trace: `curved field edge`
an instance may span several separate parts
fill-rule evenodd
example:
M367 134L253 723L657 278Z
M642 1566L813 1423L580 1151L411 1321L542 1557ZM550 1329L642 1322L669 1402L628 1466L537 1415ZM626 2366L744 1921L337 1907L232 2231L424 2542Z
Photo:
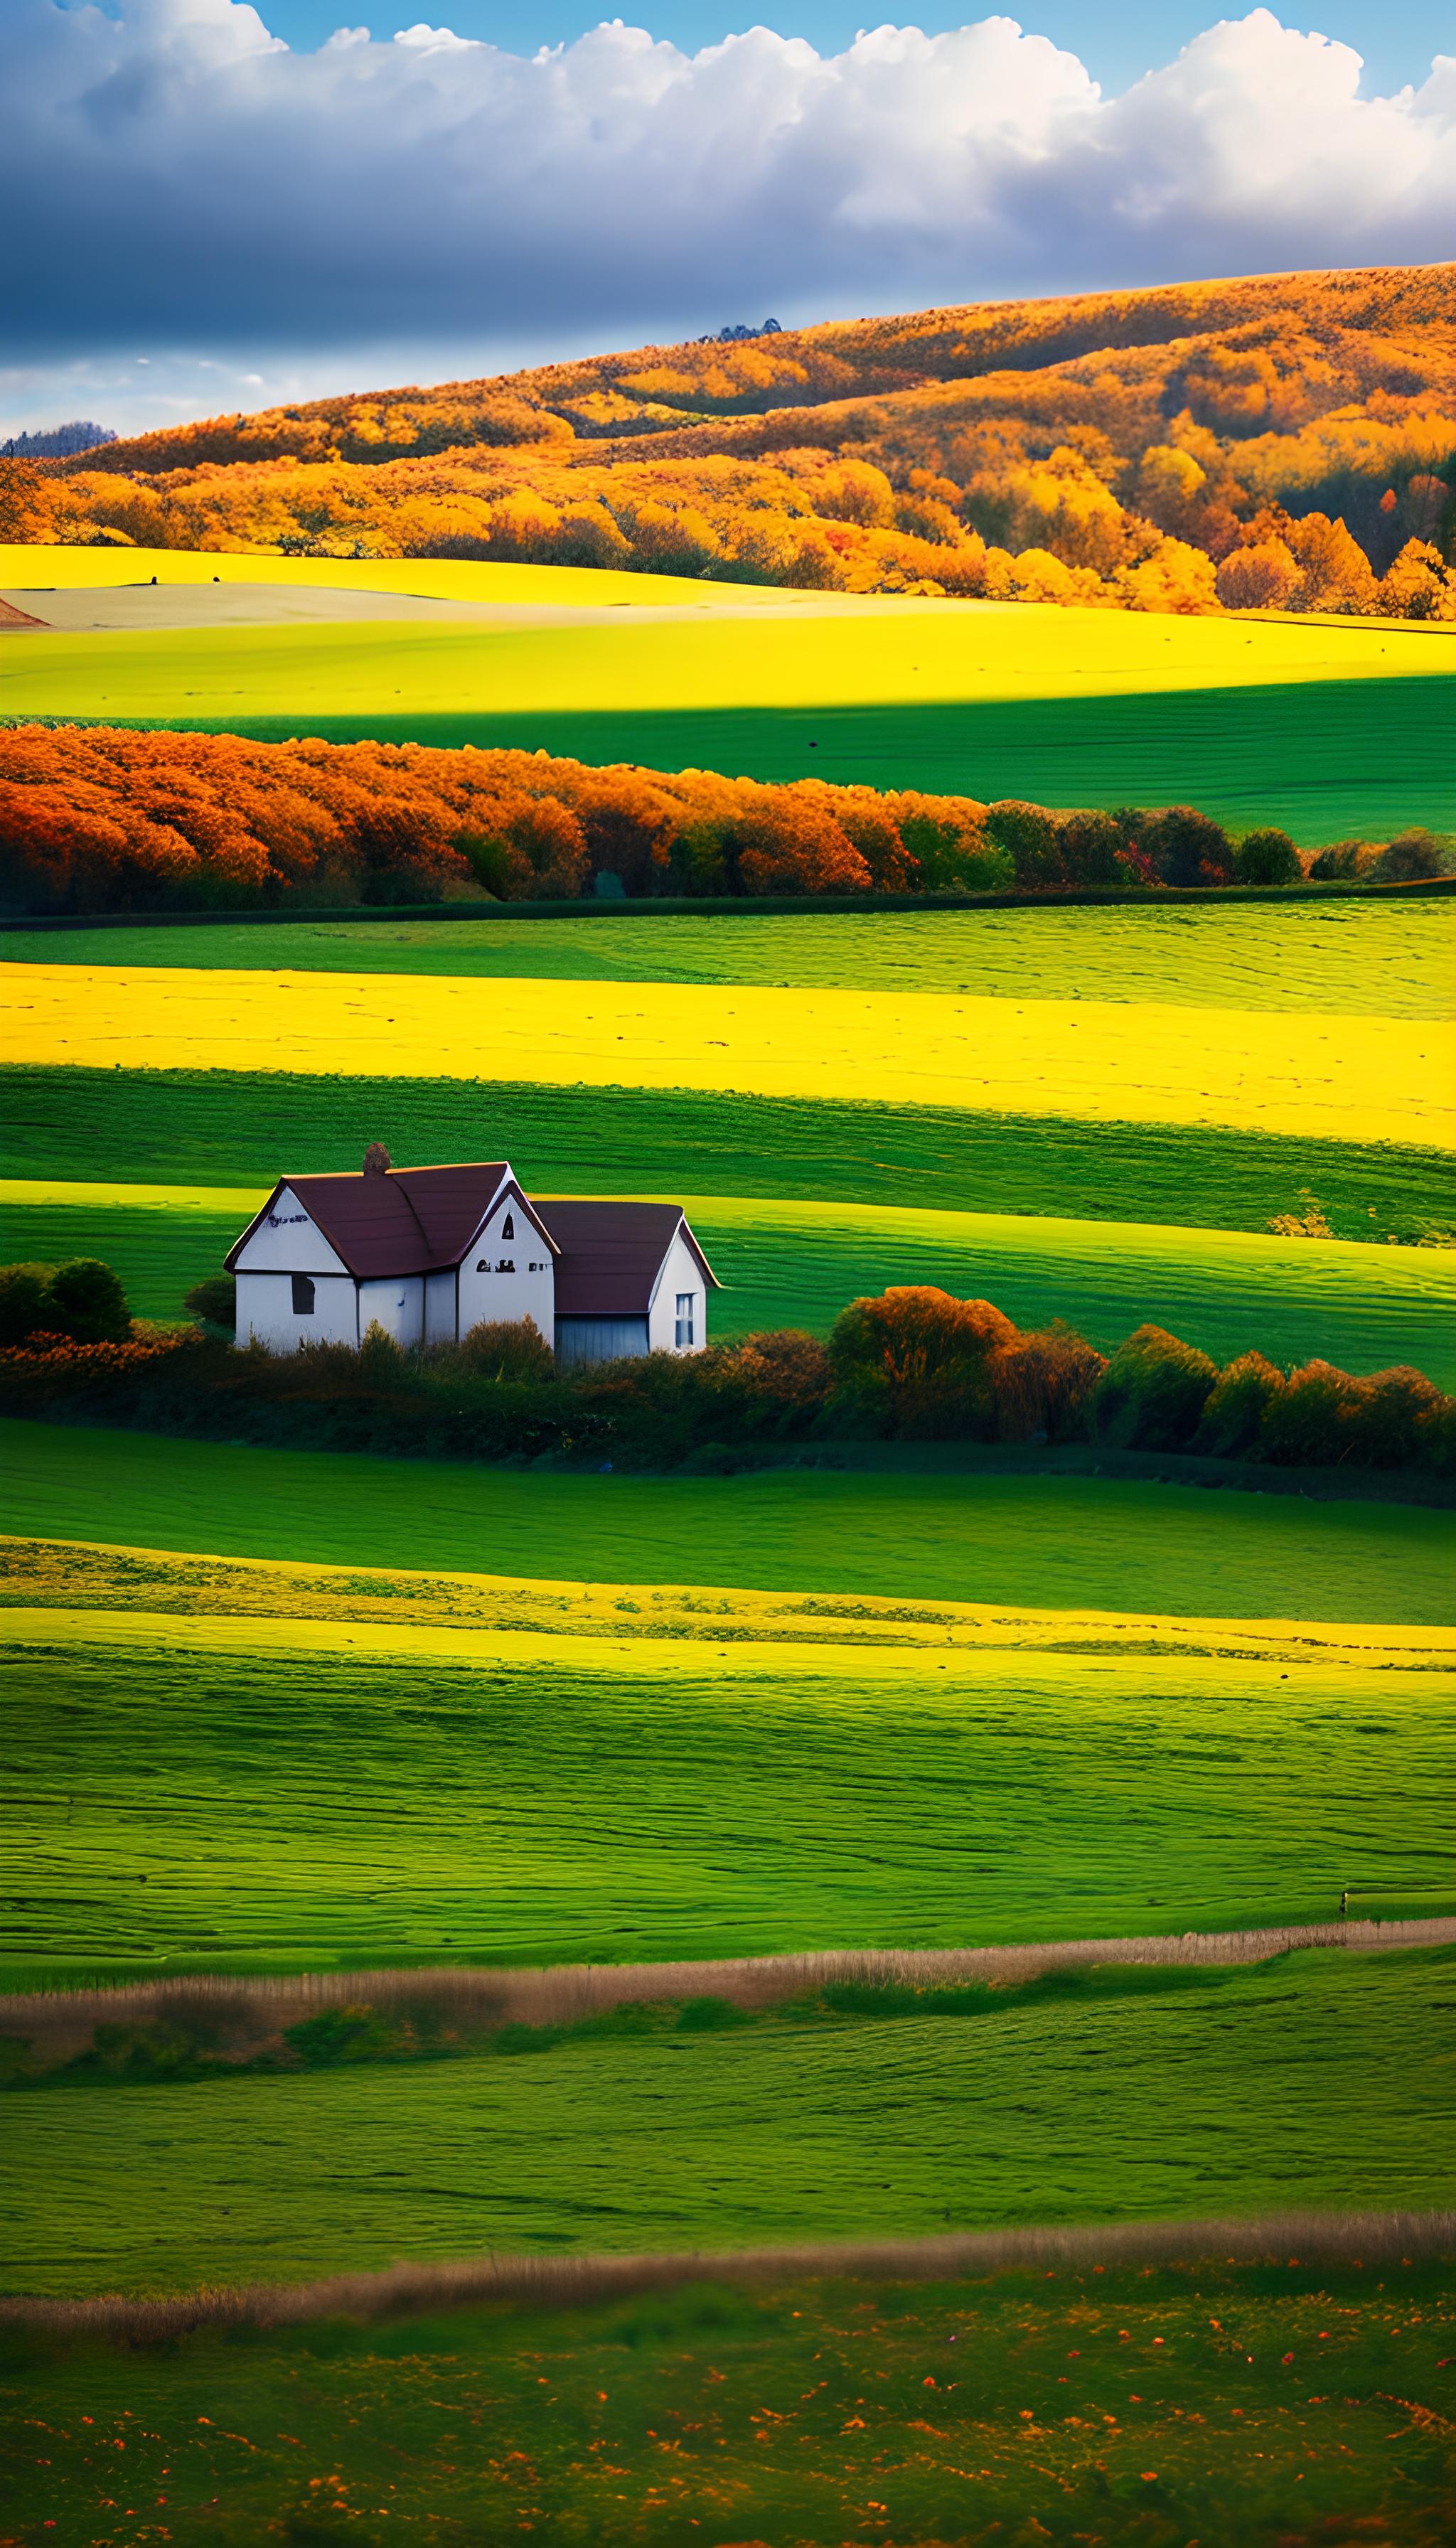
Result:
M447 977L294 974L29 964L1 967L0 1060L13 1064L241 1069L461 1078L489 1087L507 1061L543 1084L723 1090L756 1098L837 1099L1121 1122L1215 1126L1315 1139L1391 1140L1456 1150L1456 1105L1447 1041L1435 1022L1042 1000L737 986L497 981L489 988Z
M377 2271L396 2259L444 2263L472 2253L761 2248L1040 2226L1270 2215L1299 2187L1301 2211L1429 2213L1451 2204L1450 2085L1438 2013L1451 1982L1451 1949L1372 1958L1320 1954L1207 1975L1196 1988L1020 2003L972 2022L910 2015L887 2025L841 2017L716 2032L584 2036L536 2059L488 2057L283 2076L246 2071L187 2086L84 2087L17 2097L8 2109L11 2186L6 2281L14 2294L165 2296L191 2287Z
M966 1648L1070 1654L1161 1654L1283 1664L1343 1663L1403 1672L1456 1669L1456 1629L1274 1618L1208 1618L941 1601L935 1608L909 1606L888 1596L846 1599L805 1591L791 1594L698 1584L671 1587L376 1568L185 1554L170 1549L0 1537L0 1605L7 1610L52 1610L79 1618L94 1612L269 1619L286 1640L290 1622L308 1619L421 1625L450 1634L469 1629L662 1643L932 1649Z
M1147 903L1133 911L1093 907L758 915L749 904L712 917L637 910L623 919L596 909L581 919L403 919L375 913L366 921L210 922L38 931L19 926L0 930L0 956L7 961L242 969L444 974L459 977L779 984L1054 997L1349 1015L1448 1017L1456 1005L1450 960L1456 912L1442 900L1352 900L1337 907L1307 902L1186 909Z
M1365 1238L1373 1226L1408 1240L1456 1226L1456 1177L1450 1157L1421 1148L1164 1125L1093 1124L1056 1116L987 1115L851 1101L776 1100L612 1085L598 1089L494 1081L484 1104L477 1083L437 1078L197 1069L42 1067L29 1063L0 1066L0 1138L8 1173L55 1181L112 1181L120 1161L138 1183L265 1187L299 1161L318 1172L356 1169L363 1139L384 1137L400 1160L508 1155L529 1186L565 1192L655 1192L668 1157L678 1165L685 1192L901 1207L910 1193L921 1208L992 1210L1036 1220L1048 1212L1098 1222L1263 1230L1274 1215L1304 1213L1312 1193L1342 1239Z
M1448 1514L1407 1505L1331 1502L1087 1477L914 1475L789 1469L730 1478L600 1476L262 1448L0 1420L0 1458L10 1522L19 1535L236 1556L372 1566L474 1570L488 1554L500 1572L557 1580L568 1547L583 1581L682 1584L683 1546L702 1552L702 1576L716 1585L792 1592L810 1583L826 1593L1228 1618L1280 1616L1294 1583L1309 1616L1336 1622L1450 1626L1454 1607L1444 1580L1456 1528Z

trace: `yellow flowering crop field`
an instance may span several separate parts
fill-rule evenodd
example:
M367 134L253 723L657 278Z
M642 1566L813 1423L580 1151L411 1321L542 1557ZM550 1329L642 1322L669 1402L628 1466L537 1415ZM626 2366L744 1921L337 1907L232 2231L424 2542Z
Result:
M94 592L132 588L155 578L159 587L280 585L317 592L407 594L479 605L485 615L494 608L516 609L523 605L663 607L689 603L702 610L724 600L740 605L795 603L812 607L824 597L748 585L725 585L632 572L472 561L287 558L275 552L244 554L138 548L125 550L0 543L0 590L43 594L46 591Z
M295 974L34 964L0 966L0 1062L135 1069L204 1068L525 1081L550 1086L691 1088L772 1098L820 1098L1110 1121L1225 1126L1277 1134L1456 1147L1456 1093L1449 1041L1431 1022L1047 1001L766 987Z
M765 1650L827 1648L928 1654L936 1670L954 1654L1151 1655L1301 1666L1335 1664L1402 1672L1456 1669L1456 1628L1280 1618L1202 1617L1121 1610L946 1600L927 1606L876 1595L838 1599L821 1594L693 1584L667 1586L466 1572L451 1574L194 1554L169 1550L0 1537L0 1607L8 1614L54 1617L61 1635L117 1634L154 1636L162 1619L206 1620L224 1643L249 1642L260 1617L287 1644L301 1621L334 1625L354 1652L354 1631L383 1626L386 1648L404 1631L410 1651L478 1660L481 1638L504 1637L500 1653L553 1651L559 1641L630 1644L637 1669L668 1671L680 1646L715 1647L715 1661L765 1659Z

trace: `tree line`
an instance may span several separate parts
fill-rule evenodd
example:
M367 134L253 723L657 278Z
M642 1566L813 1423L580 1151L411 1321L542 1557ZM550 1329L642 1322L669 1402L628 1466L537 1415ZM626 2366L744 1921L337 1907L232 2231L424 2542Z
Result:
M1025 803L801 780L777 784L696 771L666 774L623 764L598 768L540 752L295 740L277 743L166 730L28 724L0 730L0 889L13 909L48 913L448 903L453 900L572 900L610 890L636 896L784 896L1149 890L1237 885L1283 886L1364 876L1387 883L1437 877L1449 864L1449 843L1417 828L1385 843L1346 841L1305 855L1283 831L1262 827L1237 840L1195 808L1055 811Z

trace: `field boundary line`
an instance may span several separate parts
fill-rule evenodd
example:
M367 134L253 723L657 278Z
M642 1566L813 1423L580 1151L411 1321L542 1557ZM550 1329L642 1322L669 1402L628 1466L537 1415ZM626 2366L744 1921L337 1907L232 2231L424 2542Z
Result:
M381 2271L342 2274L303 2284L238 2286L158 2299L106 2295L74 2301L23 2295L0 2299L0 2322L56 2334L163 2341L207 2325L283 2325L332 2316L376 2318L505 2301L552 2309L701 2281L792 2280L824 2275L915 2280L956 2279L1036 2268L1046 2272L1107 2264L1222 2263L1354 2264L1442 2259L1456 2253L1456 2212L1288 2213L1241 2221L1225 2219L1012 2229L909 2239L618 2255L474 2257L450 2263L399 2262Z
M643 917L759 917L824 913L862 917L886 913L1090 907L1131 908L1266 903L1296 906L1364 899L1442 898L1456 893L1456 876L1397 882L1330 881L1292 887L1232 886L1115 891L1094 889L956 893L768 896L647 896L608 900L462 901L449 904L305 906L266 910L69 914L0 913L0 928L57 934L82 930L251 924L496 921ZM6 718L0 724L96 725L101 718ZM136 726L137 719L111 721Z
M262 2017L280 2026L319 2009L342 2005L430 2004L492 2023L571 2024L627 2003L718 1996L759 2010L828 1985L1024 1983L1044 1973L1109 1964L1219 1966L1254 1963L1314 1948L1361 1954L1456 1945L1456 1914L1400 1920L1344 1919L1253 1929L926 1950L846 1949L737 1958L517 1967L475 1965L391 1966L282 1975L188 1974L85 1988L0 1994L0 2025L60 2020L67 2029L125 2016L134 2019L199 2012Z

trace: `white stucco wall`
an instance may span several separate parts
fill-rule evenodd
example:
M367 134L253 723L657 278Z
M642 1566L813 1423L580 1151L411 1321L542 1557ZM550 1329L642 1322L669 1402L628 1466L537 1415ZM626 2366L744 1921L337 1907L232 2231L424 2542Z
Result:
M313 1314L295 1314L292 1305L292 1274L237 1271L236 1341L243 1346L253 1337L275 1352L288 1352L307 1342L341 1342L353 1346L358 1342L356 1285L350 1276L314 1275L315 1305Z
M347 1268L292 1192L285 1187L270 1209L270 1213L249 1237L237 1260L236 1272L261 1272L273 1269L311 1273L346 1274Z
M453 1268L425 1276L424 1301L425 1341L429 1343L453 1341L456 1336L456 1274Z
M495 1206L461 1265L459 1279L459 1331L462 1338L477 1323L532 1320L549 1344L556 1324L554 1260L549 1247L516 1201L507 1197ZM514 1238L504 1238L503 1226L508 1217L514 1223ZM514 1270L500 1271L501 1263Z
M363 1338L372 1323L377 1323L402 1346L417 1345L422 1339L423 1325L424 1277L413 1275L388 1280L372 1280L359 1283L359 1337Z
M663 1268L649 1314L649 1349L653 1351L701 1351L707 1340L707 1290L701 1267L680 1232L675 1238ZM687 1292L693 1296L693 1342L690 1348L676 1346L677 1297Z

